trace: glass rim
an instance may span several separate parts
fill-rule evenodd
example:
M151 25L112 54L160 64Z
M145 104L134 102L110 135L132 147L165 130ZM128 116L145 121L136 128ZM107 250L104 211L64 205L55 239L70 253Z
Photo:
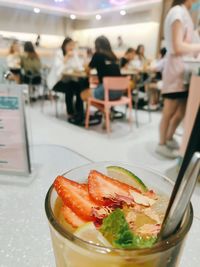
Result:
M128 255L130 256L147 255L159 253L167 250L175 246L181 242L185 237L189 231L191 227L193 220L194 216L193 209L191 202L186 212L186 215L184 219L183 226L174 234L170 236L166 239L157 243L151 248L139 249L125 249L111 248L94 244L84 240L76 236L72 233L64 228L57 220L54 214L50 203L53 190L55 190L52 184L47 193L45 199L45 209L47 218L51 226L63 237L83 248L96 251L98 253L109 253L113 252L115 253L119 253L119 256L124 257L122 256L127 256L126 253L132 253ZM116 161L103 161L101 162L92 162L88 164L85 164L75 168L71 169L63 174L63 176L71 172L79 169L85 167L89 166L93 164L105 164L110 162L114 162L120 164L124 164L144 170L160 176L172 185L175 183L170 179L165 176L152 168L148 168L141 166L137 164L129 164L124 162Z

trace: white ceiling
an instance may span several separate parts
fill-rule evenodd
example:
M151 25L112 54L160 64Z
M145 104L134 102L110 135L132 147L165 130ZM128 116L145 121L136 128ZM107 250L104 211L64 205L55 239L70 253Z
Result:
M142 8L150 6L163 1L161 0L0 0L0 5L20 8L23 9L32 9L36 7L40 8L41 12L48 12L68 16L73 13L80 18L86 18L98 13L99 14L116 11L124 9L128 12L130 12L134 9Z

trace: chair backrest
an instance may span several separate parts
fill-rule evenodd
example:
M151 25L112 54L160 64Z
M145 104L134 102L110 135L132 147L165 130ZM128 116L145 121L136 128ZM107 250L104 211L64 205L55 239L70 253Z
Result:
M131 92L130 77L128 76L126 77L104 77L103 82L105 93L105 100L108 101L109 101L109 91L122 91L127 92L129 98L130 96L131 98Z

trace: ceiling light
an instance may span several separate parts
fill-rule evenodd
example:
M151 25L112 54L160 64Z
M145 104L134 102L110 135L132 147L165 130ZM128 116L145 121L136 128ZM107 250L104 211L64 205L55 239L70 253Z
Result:
M70 15L70 19L75 20L76 19L76 15L72 14Z
M39 12L40 14L40 8L34 8L33 11L38 14Z
M96 16L96 20L101 20L101 18L102 18L100 14L97 14Z
M126 11L125 10L121 10L120 13L120 15L124 16L125 14L126 16Z

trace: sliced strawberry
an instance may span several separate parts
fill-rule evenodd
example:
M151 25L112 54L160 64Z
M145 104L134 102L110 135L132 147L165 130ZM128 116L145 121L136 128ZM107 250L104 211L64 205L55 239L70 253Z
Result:
M70 208L66 206L62 206L61 211L60 211L62 214L65 220L71 225L76 228L77 228L86 223L88 222L85 220L84 220L74 213Z
M133 187L129 185L109 177L101 173L94 170L90 172L88 179L88 183L89 193L92 199L100 205L110 205L110 203L106 200L112 200L116 199L117 194L118 195L126 197L130 197L130 191L135 191L139 193L141 193L140 191Z
M58 176L54 182L54 187L65 205L69 207L72 211L80 217L85 220L90 221L92 220L92 208L97 206L94 202L89 195L88 190L88 186L85 184L80 184L76 182L70 180L61 176Z

